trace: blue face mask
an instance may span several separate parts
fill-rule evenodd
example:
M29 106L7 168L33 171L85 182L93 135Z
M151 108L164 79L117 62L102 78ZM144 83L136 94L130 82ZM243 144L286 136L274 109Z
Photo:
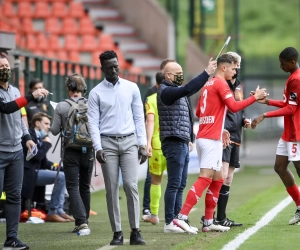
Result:
M47 133L44 129L42 129L38 131L38 137L41 139L45 138L48 134Z

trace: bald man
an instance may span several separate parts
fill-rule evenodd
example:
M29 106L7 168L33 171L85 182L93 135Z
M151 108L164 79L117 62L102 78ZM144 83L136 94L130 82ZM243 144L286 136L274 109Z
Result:
M164 198L165 200L165 220L164 233L183 233L184 231L173 223L175 216L180 212L182 204L182 197L183 191L186 185L187 174L189 159L189 143L194 141L194 137L192 124L193 118L192 109L189 104L187 97L191 96L200 90L208 80L209 76L213 74L218 64L211 58L206 69L199 75L185 85L181 87L183 83L184 79L182 67L176 62L170 62L166 64L164 69L165 79L158 90L157 98L160 132L160 138L162 145L162 150L167 162L168 180ZM191 233L197 234L198 228L191 227Z

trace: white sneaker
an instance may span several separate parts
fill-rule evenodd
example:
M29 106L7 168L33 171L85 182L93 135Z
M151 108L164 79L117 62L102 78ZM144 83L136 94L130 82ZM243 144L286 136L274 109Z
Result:
M295 214L293 218L289 221L289 225L292 225L300 221L300 210L297 209Z
M227 227L219 225L213 223L207 226L203 225L202 232L208 232L212 231L223 232L230 230L230 227Z
M198 232L200 230L196 227L190 226L190 227L193 231Z
M193 234L197 234L197 231L193 230L189 224L189 222L190 221L176 218L174 219L173 220L173 224L174 224L179 227L183 230L189 233Z
M166 223L164 226L164 233L183 233L186 232L179 227L173 224L173 222L171 222L171 223L167 225Z
M81 224L81 225L77 227L77 235L80 236L85 236L90 234L91 232L91 231L88 226L87 224Z

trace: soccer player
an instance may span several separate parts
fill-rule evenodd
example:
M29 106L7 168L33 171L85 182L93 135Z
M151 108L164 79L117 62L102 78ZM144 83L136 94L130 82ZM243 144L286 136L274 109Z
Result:
M257 88L254 95L242 101L235 101L233 94L226 81L231 79L236 73L237 61L232 55L224 54L218 58L216 75L203 86L201 96L198 103L196 114L199 118L199 130L197 135L196 146L200 164L200 173L199 177L187 194L186 200L180 212L177 216L173 223L189 233L190 229L188 217L190 211L200 198L204 190L208 188L205 199L205 214L202 232L215 231L228 231L231 227L225 227L214 223L213 218L213 213L216 205L223 180L221 168L223 147L222 142L222 134L224 126L224 121L227 110L227 106L233 112L237 112L254 103L257 99L261 99L266 96L265 89L261 89Z
M151 214L146 214L142 216L143 222L149 222L155 225L159 223L158 213L159 209L159 203L161 195L161 184L163 173L166 169L166 160L162 152L161 147L159 123L159 118L157 108L157 92L147 97L145 102L146 120L147 150L149 165L149 171L151 175L150 200L150 208ZM164 73L159 71L156 75L156 82L158 86L164 79Z
M294 177L288 166L289 162L292 161L298 174L300 170L300 91L300 71L298 61L298 53L296 49L292 47L287 47L279 54L280 68L284 71L290 73L285 86L283 96L283 100L274 100L265 98L258 103L266 104L270 106L274 106L280 109L268 112L267 112L259 116L253 120L251 126L253 130L255 127L266 118L278 117L283 116L284 118L284 129L281 137L279 140L276 153L276 157L274 169L281 179L286 188L287 192L291 196L295 203L297 208L295 215L289 222L290 225L294 224L300 221L300 193L298 187L295 182Z

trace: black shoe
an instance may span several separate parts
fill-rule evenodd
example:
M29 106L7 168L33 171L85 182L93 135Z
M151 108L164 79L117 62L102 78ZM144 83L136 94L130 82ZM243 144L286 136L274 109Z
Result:
M243 224L241 223L237 223L227 218L224 219L220 221L217 221L216 219L216 224L221 225L227 227L236 227L243 226Z
M143 215L151 215L151 211L148 209L143 209Z
M204 216L203 214L200 220L200 224L202 224L203 226L204 222ZM216 221L215 217L215 213L214 211L213 218L213 222L215 222Z
M110 241L110 245L123 245L123 235L122 231L118 231L120 232L114 232L113 238L111 242Z
M18 249L22 250L23 249L29 249L29 246L20 241L19 239L15 238L10 238L5 241L4 246L2 249L3 250L7 250Z
M130 239L130 245L145 245L146 243L141 235L139 230L135 229L131 232Z

